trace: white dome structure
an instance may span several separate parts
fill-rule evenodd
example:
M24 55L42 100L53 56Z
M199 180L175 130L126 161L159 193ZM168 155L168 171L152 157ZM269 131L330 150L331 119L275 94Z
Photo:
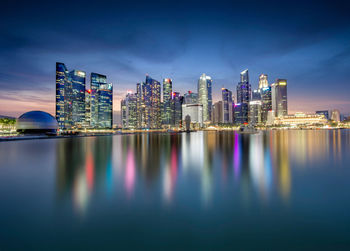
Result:
M57 134L58 126L58 124L56 120L53 116L48 113L41 111L31 111L21 115L17 120L16 129L17 127L17 132L27 134Z

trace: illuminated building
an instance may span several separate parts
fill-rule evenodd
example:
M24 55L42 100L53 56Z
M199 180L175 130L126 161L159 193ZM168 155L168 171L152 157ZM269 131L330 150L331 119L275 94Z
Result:
M257 100L252 100L254 101L250 101L249 106L249 124L253 125L257 125L261 123L261 105L262 107L261 101Z
M202 105L203 107L203 121L210 121L211 117L212 96L212 79L208 76L207 76L203 73L198 81L198 103Z
M146 80L142 87L142 96L143 104L142 127L148 129L157 129L161 128L161 86L159 82L146 75Z
M173 121L173 126L178 127L182 126L181 125L182 117L182 107L183 97L179 95L181 94L178 92L172 92L171 98L172 96L171 104L172 118L173 116L172 123Z
M163 124L167 125L171 125L174 124L173 117L174 111L172 108L172 80L168 78L165 78L163 81L163 116L162 121L163 119Z
M212 111L212 122L215 124L223 123L223 116L224 118L223 110L224 106L223 101L219 101L215 103L214 103Z
M121 101L121 107L122 123L122 127L125 129L136 129L137 127L137 94L134 94L129 92L126 96L124 100Z
M266 126L267 125L269 125L270 126L274 124L275 118L275 112L273 110L269 110L267 114Z
M141 104L143 104L142 93L142 89L143 83L137 83L136 88L137 106L136 111L137 109L137 128L142 128L142 114L144 114L143 110L144 106Z
M288 115L287 98L287 80L283 79L277 79L275 83L271 85L272 93L271 91L272 101L272 108L275 112L275 116L278 117Z
M261 74L259 77L259 84L258 89L260 89L267 88L268 86L268 76L265 74Z
M107 83L109 84L101 84L98 91L98 128L112 129L113 123L113 88L112 83Z
M186 104L198 104L198 93L194 93L191 91L187 91L189 92L184 94L184 98L183 103Z
M72 126L75 128L82 128L84 124L85 118L85 97L86 83L85 78L86 80L86 74L82 71L74 70L69 73L69 76L71 84L71 96L70 100L72 108L71 110L72 114L71 116L72 122Z
M325 110L321 111L316 111L316 114L324 115L326 119L329 119L329 114L328 110Z
M253 90L252 93L252 100L261 100L261 96L260 89L255 89L257 90Z
M251 85L249 84L249 80L248 69L245 70L240 73L240 82L238 83L237 90L237 101L240 105L237 107L236 105L235 112L235 123L238 124L243 123L247 123L248 121L248 114L249 104L251 96Z
M333 120L335 122L340 122L340 114L339 110L335 109L336 110L332 110L331 113L331 120Z
M261 121L262 123L266 123L268 115L268 112L272 110L272 100L271 91L271 87L262 87L264 88L260 89L261 97Z
M237 125L248 123L248 118L249 112L248 114L249 105L246 103L238 103L234 105L234 123Z
M91 89L89 89L85 91L85 120L84 127L88 128L90 127L91 117L91 111L90 107L91 103Z
M227 89L223 88L222 89L222 107L223 105L222 112L222 117L221 122L224 123L233 123L233 105L232 92Z
M69 80L69 73L66 67L63 63L56 62L56 119L58 123L59 129L63 130L66 129L70 129L72 126L71 120L72 108L70 100L71 92L71 83Z
M54 117L50 114L42 111L31 111L23 114L18 118L16 124L17 132L25 134L48 134L53 135L57 134L58 124L58 123Z
M197 125L198 127L202 127L203 125L203 106L200 104L183 104L182 107L182 120L185 122L187 114L190 118L191 124ZM188 118L187 119L188 121Z
M277 117L276 116L274 124L278 125L299 126L323 125L327 124L327 120L323 114L322 115L318 114L307 114L303 113L299 112L301 113L296 113L293 115L289 115Z

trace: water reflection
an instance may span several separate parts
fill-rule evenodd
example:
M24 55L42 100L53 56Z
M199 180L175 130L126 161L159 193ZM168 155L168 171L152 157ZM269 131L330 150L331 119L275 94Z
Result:
M235 196L239 194L247 204L254 197L258 197L265 204L269 202L271 196L277 193L280 199L287 204L291 197L293 182L292 168L302 169L307 168L311 162L315 168L330 160L334 162L341 161L342 153L342 142L341 131L272 131L253 135L243 135L232 132L203 132L176 134L138 134L134 135L63 139L57 141L56 184L58 201L66 201L71 199L76 210L83 214L89 206L92 198L101 192L111 199L127 200L132 201L142 198L144 200L162 201L162 204L172 205L174 201L181 200L188 197L192 200L199 200L203 206L211 206L215 198L223 194ZM349 144L348 136L345 143Z

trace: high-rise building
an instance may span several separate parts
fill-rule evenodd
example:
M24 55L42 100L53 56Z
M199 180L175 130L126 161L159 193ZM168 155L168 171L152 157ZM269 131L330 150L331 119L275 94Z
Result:
M144 108L142 104L143 104L142 93L142 89L143 83L137 83L136 88L137 107L136 109L137 111L137 128L142 128L142 114L144 114L143 108Z
M172 92L172 109L171 109L173 113L173 126L178 127L180 127L182 122L182 108L183 98L180 94L179 92Z
M222 113L222 119L221 123L233 123L233 104L232 93L230 90L223 88L222 89L222 106L223 104Z
M328 110L325 110L321 111L316 111L316 114L323 115L324 115L324 116L328 121L329 117L329 111Z
M56 119L61 130L70 129L72 125L71 122L71 104L69 100L71 92L71 84L69 80L69 73L66 67L63 63L56 62Z
M250 101L249 108L249 124L253 125L257 125L261 123L261 105L262 107L261 101L257 100L252 100L254 101Z
M287 115L288 115L287 96L287 80L283 79L277 79L275 83L271 85L272 106L273 111L275 112L275 116L277 117L281 117Z
M212 111L212 120L213 124L216 124L225 123L223 122L224 118L224 112L223 110L224 106L223 101L219 101L215 103L214 103Z
M182 107L182 120L184 121L186 120L186 116L189 116L191 124L194 124L198 126L198 127L202 127L203 125L203 106L200 104L183 104ZM187 118L188 120L188 117Z
M198 103L202 105L203 107L203 121L210 121L211 116L212 96L212 79L208 76L207 76L203 73L198 81Z
M259 77L259 84L258 89L268 88L266 87L270 86L268 84L268 76L265 74L261 74Z
M91 101L91 89L89 89L85 91L85 120L84 127L86 128L90 128L91 116L91 111L90 107Z
M251 97L251 84L250 86L249 81L248 68L240 73L240 82L238 83L237 90L237 104L235 108L235 115L236 123L246 123L248 122L249 104Z
M252 93L252 97L251 101L252 100L258 101L261 100L261 90L259 89L255 89L257 90L253 90Z
M169 78L165 78L163 81L163 124L166 125L171 125L174 123L173 118L174 111L172 109L172 80Z
M86 81L86 76L85 72L76 70L72 70L69 74L72 89L71 90L71 97L72 115L72 126L75 128L82 128L84 124L85 118L85 103Z
M143 86L142 91L142 96L144 109L142 119L142 124L143 128L152 129L156 129L161 128L161 87L160 82L157 81L146 75L146 80Z
M272 100L271 91L271 87L262 87L264 88L260 89L261 97L261 121L262 123L266 123L268 115L268 112L272 110Z
M126 96L121 102L121 103L122 125L124 129L136 129L137 127L137 94L132 94L134 93L129 92Z
M338 122L342 121L340 119L340 111L336 109L334 110L332 110L331 113L331 120L333 120L334 122Z
M184 94L184 98L183 103L186 104L198 104L198 93L194 93L191 91L187 91L189 92Z
M236 103L234 106L234 123L238 125L243 124L247 124L248 122L249 114L248 110L249 108L249 104L245 103Z
M91 73L90 79L91 93L90 107L91 113L90 124L92 128L103 128L108 129L112 128L113 122L113 87L111 83L107 83L107 79L105 75L95 73Z

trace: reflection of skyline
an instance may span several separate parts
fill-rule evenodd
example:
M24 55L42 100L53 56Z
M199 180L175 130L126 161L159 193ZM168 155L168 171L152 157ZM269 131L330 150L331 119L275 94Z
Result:
M175 134L160 134L156 133L109 137L95 137L63 139L57 141L57 162L56 187L58 199L71 198L75 208L80 212L84 212L91 202L92 197L97 191L105 193L111 198L120 195L129 200L137 199L137 193L144 192L150 195L161 186L162 195L159 199L169 203L173 201L177 192L183 185L193 193L199 193L198 199L205 205L211 205L218 191L236 191L230 187L238 188L245 201L250 202L254 194L266 203L276 190L283 201L288 202L292 189L292 168L307 167L309 162L320 163L331 158L336 161L341 157L341 131L274 131L261 133L257 135L243 135L232 132L206 132Z

